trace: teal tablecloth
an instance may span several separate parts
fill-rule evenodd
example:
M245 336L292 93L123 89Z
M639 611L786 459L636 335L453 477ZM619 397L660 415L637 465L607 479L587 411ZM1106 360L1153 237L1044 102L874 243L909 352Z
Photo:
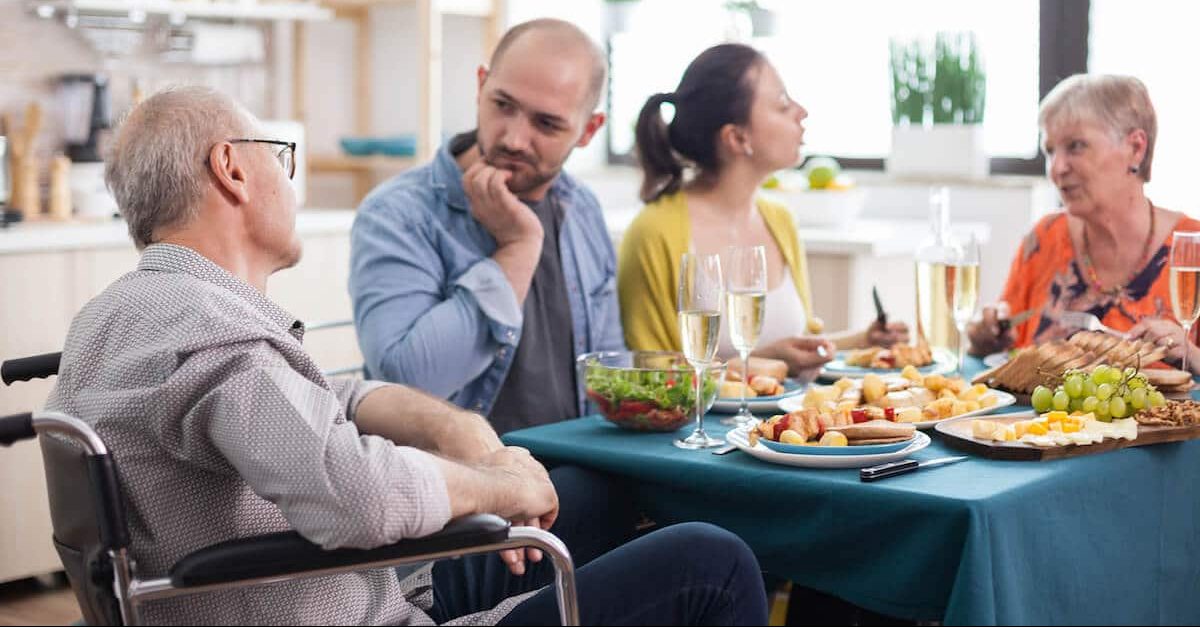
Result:
M941 620L950 624L1200 624L1200 441L1142 447L1052 462L1003 462L979 458L864 485L853 470L818 470L768 464L737 451L723 456L674 448L669 442L678 434L633 434L594 416L508 433L505 442L528 448L547 463L572 463L632 478L642 507L660 524L702 519L738 533L753 548L765 570L880 613L916 620ZM934 444L913 456L922 460L959 453L934 438ZM711 419L713 432L724 431Z

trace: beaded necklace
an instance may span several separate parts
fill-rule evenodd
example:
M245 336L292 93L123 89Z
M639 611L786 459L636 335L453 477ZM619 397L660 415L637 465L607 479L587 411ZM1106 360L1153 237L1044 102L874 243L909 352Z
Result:
M1150 227L1145 240L1141 256L1126 280L1110 288L1105 289L1100 281L1091 259L1090 246L1086 225L1084 226L1082 235L1083 247L1082 255L1084 267L1088 281L1095 290L1103 294L1111 296L1118 296L1149 260L1150 253L1155 231L1155 208L1151 201L1147 199L1150 215Z

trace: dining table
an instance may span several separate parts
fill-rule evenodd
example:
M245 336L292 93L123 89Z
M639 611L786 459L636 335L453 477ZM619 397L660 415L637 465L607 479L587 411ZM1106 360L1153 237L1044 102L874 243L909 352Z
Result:
M620 477L643 512L659 526L688 521L707 521L739 535L752 549L766 572L885 615L916 621L939 621L945 624L1200 624L1200 442L1192 441L1143 446L1049 461L1003 461L958 451L931 428L932 444L910 456L920 461L967 454L968 460L863 483L857 469L818 469L768 463L739 450L723 455L677 448L670 443L680 434L636 432L619 428L597 414L506 433L504 443L527 448L546 465L578 465ZM968 377L985 368L979 359L969 358L963 369ZM705 428L722 436L727 429L711 413ZM1030 410L1017 404L998 412Z

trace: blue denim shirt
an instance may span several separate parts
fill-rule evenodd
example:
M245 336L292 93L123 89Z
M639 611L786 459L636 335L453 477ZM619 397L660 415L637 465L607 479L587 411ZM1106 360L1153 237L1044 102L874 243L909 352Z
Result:
M500 266L491 259L497 242L470 212L462 184L462 172L445 144L430 164L404 172L374 189L360 206L352 231L350 288L357 334L369 377L414 386L486 416L504 383L522 332L523 315L514 292ZM616 257L597 201L592 192L563 172L549 189L565 212L560 237L560 255L567 286L576 355L596 350L625 350L616 289ZM585 399L580 393L580 413Z

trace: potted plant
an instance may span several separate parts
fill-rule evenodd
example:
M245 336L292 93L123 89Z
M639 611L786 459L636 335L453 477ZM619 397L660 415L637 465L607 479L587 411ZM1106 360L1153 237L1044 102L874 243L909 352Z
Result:
M729 12L743 13L749 16L751 23L753 36L757 37L774 35L777 31L776 16L775 12L760 6L757 0L729 0L725 3L725 7Z
M892 149L887 165L889 173L899 176L981 178L988 176L988 159L984 145L983 125L986 94L986 74L974 33L938 33L932 50L921 41L893 41L890 46L891 60L893 136Z

